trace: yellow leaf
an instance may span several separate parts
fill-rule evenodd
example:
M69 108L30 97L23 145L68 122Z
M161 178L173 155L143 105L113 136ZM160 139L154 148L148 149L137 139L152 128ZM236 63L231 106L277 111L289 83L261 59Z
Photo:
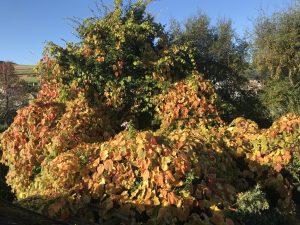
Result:
M215 205L213 205L209 208L213 211L220 211L220 209Z
M102 150L100 153L100 159L104 161L105 160L107 159L108 155L108 151L106 150Z
M163 171L169 170L168 169L168 164L172 161L171 158L172 157L162 157L161 160L161 167Z

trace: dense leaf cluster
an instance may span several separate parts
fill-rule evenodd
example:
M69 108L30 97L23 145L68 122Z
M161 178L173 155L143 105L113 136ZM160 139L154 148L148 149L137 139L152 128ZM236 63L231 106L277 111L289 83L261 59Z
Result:
M94 217L88 206L95 203L100 207L97 211L102 221L110 219L114 210L139 222L147 223L172 224L181 221L193 223L205 222L215 224L234 224L234 217L227 216L227 212L233 212L239 193L247 191L257 183L261 185L272 209L280 210L285 215L293 215L295 205L292 193L299 187L297 170L291 175L291 168L299 153L299 118L291 115L284 117L267 130L260 130L254 122L239 117L228 126L222 122L206 104L200 104L197 108L206 113L199 119L195 113L195 105L187 105L188 114L180 113L175 117L177 126L167 126L170 117L162 117L162 127L155 132L151 131L142 132L129 127L115 136L118 125L105 114L105 110L98 111L86 102L86 96L79 92L75 100L60 104L58 98L43 104L39 98L30 106L19 111L12 126L2 136L3 157L2 161L9 166L8 181L20 200L25 200L24 204L48 215L66 218L75 214L95 220L99 217ZM215 95L205 95L206 80L190 86L191 78L179 84L175 83L171 89L176 90L179 97L183 90L177 87L185 86L187 93L203 89L202 95L198 95L202 101L207 101ZM161 108L166 108L170 104L180 105L181 98L174 98L162 103ZM40 96L44 99L46 94L42 90ZM171 92L165 94L163 98L168 98ZM48 92L49 100L53 92Z

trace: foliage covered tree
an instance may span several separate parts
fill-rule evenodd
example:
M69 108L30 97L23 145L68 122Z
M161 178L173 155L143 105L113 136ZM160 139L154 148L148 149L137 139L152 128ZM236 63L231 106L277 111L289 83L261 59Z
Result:
M186 76L194 69L192 55L187 46L183 45L171 45L168 40L168 36L164 30L162 25L155 22L153 17L145 12L146 3L139 1L135 4L123 8L121 2L115 1L115 11L110 12L102 18L89 18L83 21L81 25L77 28L78 35L82 40L78 43L68 43L66 49L51 43L46 50L44 61L48 61L40 65L42 71L49 71L49 79L53 79L54 74L57 82L62 85L60 94L66 96L70 96L70 87L82 88L87 91L93 104L103 103L114 108L116 115L122 115L121 120L133 120L142 127L152 126L150 124L141 124L146 121L150 121L153 118L154 108L152 100L154 95L160 92L167 84L161 81L168 81L173 82Z
M292 112L300 116L300 110L299 106L300 100L300 65L300 53L299 49L300 43L300 28L299 24L300 18L300 6L296 4L292 7L286 10L275 13L269 17L260 17L257 21L255 28L255 34L253 54L253 63L255 67L265 79L265 88L261 95L261 99L264 105L269 109L271 117L275 119L286 113Z

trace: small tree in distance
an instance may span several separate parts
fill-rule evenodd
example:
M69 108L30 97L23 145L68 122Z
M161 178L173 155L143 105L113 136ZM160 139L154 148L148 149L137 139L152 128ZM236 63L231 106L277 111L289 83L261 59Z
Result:
M18 76L15 72L14 63L1 61L0 64L0 123L2 126L6 126L12 122L12 120L16 113L16 110L21 107L24 106L27 101L27 96L25 93L25 83L20 80Z

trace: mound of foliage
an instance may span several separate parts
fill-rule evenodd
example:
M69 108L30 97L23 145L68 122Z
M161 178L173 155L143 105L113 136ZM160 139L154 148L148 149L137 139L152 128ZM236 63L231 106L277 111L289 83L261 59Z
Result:
M69 44L63 48L50 43L38 68L43 78L42 88L37 97L29 106L18 111L13 123L1 136L2 162L8 166L7 182L12 188L21 204L52 217L67 219L76 215L97 223L109 220L117 213L130 224L211 224L218 225L251 224L250 218L255 218L258 224L263 224L265 216L274 217L273 224L295 224L295 194L300 189L299 164L300 118L290 114L279 119L268 129L259 129L257 124L244 118L238 118L228 125L221 120L216 105L218 98L211 83L205 80L195 69L192 49L187 45L171 45L168 36L161 25L154 22L153 18L145 12L146 3L140 1L124 8L121 1L115 1L115 9L103 17L86 19L77 29L82 42Z

